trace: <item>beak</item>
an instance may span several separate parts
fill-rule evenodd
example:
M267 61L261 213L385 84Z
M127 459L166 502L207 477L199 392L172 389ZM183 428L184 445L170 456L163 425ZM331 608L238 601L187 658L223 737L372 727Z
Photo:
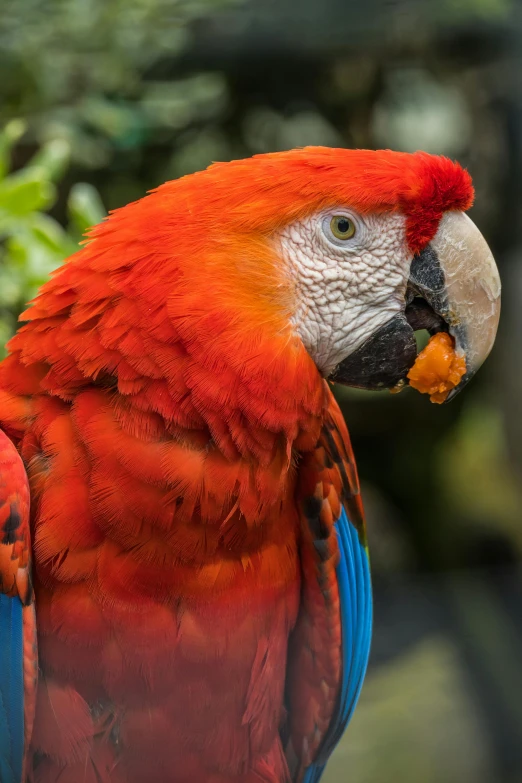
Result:
M431 335L444 330L454 336L456 353L466 359L466 373L459 384L448 396L447 401L453 398L475 374L490 352L495 340L500 312L500 278L491 251L475 224L463 212L448 212L443 216L436 235L430 244L413 259L407 288L405 312L397 315L380 329L336 368L330 379L347 385L376 390L404 386L407 382L407 374L418 356L414 331L426 328Z

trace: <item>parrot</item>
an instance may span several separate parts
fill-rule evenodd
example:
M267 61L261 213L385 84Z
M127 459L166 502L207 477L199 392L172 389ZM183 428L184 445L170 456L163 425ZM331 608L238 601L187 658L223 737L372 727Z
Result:
M332 391L335 383L370 390L396 390L405 384L418 355L415 331L446 332L465 361L466 373L447 399L467 384L493 347L500 311L500 278L486 241L466 213L475 197L470 174L456 161L426 153L306 147L220 163L161 185L141 199L116 210L89 232L80 249L55 270L25 311L0 369L0 781L11 783L317 783L356 706L367 667L372 627L372 594L367 536L356 466L347 428Z

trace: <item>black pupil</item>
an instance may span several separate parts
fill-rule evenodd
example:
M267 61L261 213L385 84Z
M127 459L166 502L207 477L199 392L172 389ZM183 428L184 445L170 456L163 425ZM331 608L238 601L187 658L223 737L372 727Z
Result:
M349 231L350 227L350 223L348 219L344 218L340 218L338 221L337 226L339 232L342 233L346 233Z

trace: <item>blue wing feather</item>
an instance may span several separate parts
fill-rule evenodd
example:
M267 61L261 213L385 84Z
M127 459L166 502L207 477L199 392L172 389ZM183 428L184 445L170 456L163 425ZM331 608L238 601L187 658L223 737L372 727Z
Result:
M0 779L1 783L21 783L24 743L24 710L23 649L23 607L19 596L10 597L0 593Z
M340 598L342 645L342 681L337 709L325 738L317 761L307 769L302 783L317 783L320 779L327 760L343 733L352 715L358 700L366 671L370 649L372 625L372 596L369 561L366 546L360 539L359 533L349 520L343 507L341 515L335 524L340 550L340 560L336 570Z

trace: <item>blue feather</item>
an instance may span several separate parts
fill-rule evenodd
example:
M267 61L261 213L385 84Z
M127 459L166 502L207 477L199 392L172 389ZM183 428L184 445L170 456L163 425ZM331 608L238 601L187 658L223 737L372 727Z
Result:
M336 711L322 746L320 755L316 762L307 769L302 783L318 783L323 772L327 760L343 733L352 715L358 700L366 671L370 649L372 625L372 600L370 570L367 551L359 536L357 529L352 525L343 509L340 517L335 524L340 550L340 560L336 570L340 599L342 642L342 678L340 695Z
M23 608L20 599L16 596L12 598L0 593L0 779L1 783L20 783L21 779L24 747L24 709L23 654Z

